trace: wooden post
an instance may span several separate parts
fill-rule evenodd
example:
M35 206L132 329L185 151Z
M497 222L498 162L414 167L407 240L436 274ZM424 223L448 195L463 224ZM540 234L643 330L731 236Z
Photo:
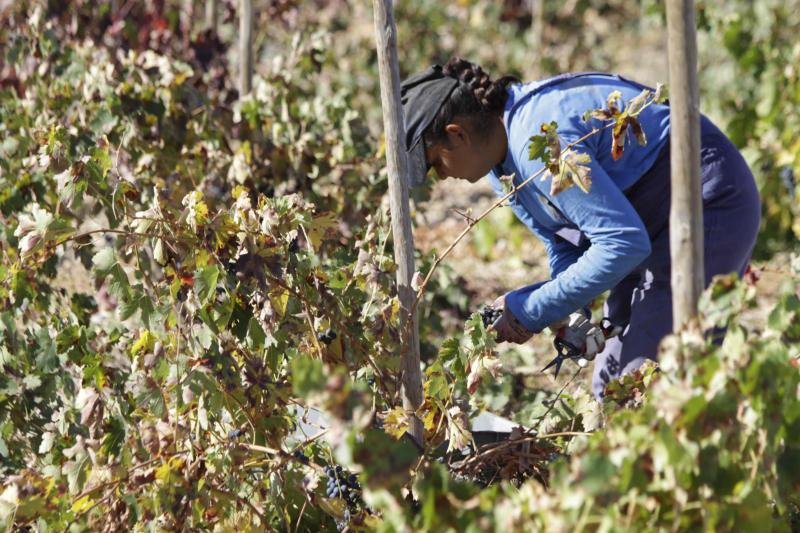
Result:
M700 133L699 94L697 74L697 50L694 0L666 0L669 63L671 150L671 199L670 222L671 282L673 297L673 329L678 332L696 313L697 303L704 286L703 217L700 175Z
M542 76L542 61L544 54L544 40L543 36L544 26L544 0L529 0L532 20L531 19L530 38L530 48L532 55L532 65L530 69L530 73L532 80Z
M240 18L239 52L240 58L239 87L239 94L240 98L244 96L250 92L252 87L253 65L253 17L252 0L240 0Z
M206 29L210 29L213 33L217 33L218 21L218 4L217 0L206 0L205 7L205 23Z
M409 331L408 338L403 338L402 362L401 367L403 372L402 393L404 408L411 413L416 412L423 400L420 363L418 325L416 313L411 314L416 295L410 284L414 271L414 249L410 213L407 169L408 163L406 155L403 117L400 96L400 83L396 41L396 27L393 16L392 0L373 0L374 14L386 151L395 260L398 266L397 281L401 312L401 331ZM411 419L409 434L421 445L424 441L423 425L415 414ZM408 320L412 321L410 328L406 327Z
M194 19L195 8L193 0L184 0L180 14L180 28L183 41L183 46L187 49L190 45Z

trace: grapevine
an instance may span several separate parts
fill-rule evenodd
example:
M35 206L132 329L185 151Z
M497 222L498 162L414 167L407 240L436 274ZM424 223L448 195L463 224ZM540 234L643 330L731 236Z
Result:
M371 13L361 3L255 1L258 65L251 94L242 97L236 89L236 3L218 2L218 28L198 28L198 10L168 2L16 2L0 8L0 223L0 523L5 530L157 530L369 531L564 530L617 524L624 529L791 529L798 521L798 426L800 267L795 248L796 132L791 90L764 96L770 87L797 87L797 74L780 62L795 57L794 1L780 6L702 1L704 32L724 40L713 52L724 55L708 66L709 78L726 67L742 75L715 79L702 100L726 111L727 131L756 159L767 221L757 263L742 280L722 276L702 295L701 327L729 329L721 347L687 331L663 340L659 362L610 383L602 404L588 394L584 371L554 383L549 376L522 374L520 365L538 368L552 353L499 347L491 327L503 311L487 306L469 311L488 296L457 274L455 246L464 245L492 210L506 209L502 199L479 216L465 215L468 227L436 251L416 254L423 280L417 294L423 352L424 402L415 414L402 408L399 354L407 337L398 305L376 84ZM482 0L452 4L424 0L396 5L402 69L415 70L454 52L520 75L532 64L520 8ZM624 52L636 39L628 28L641 3L607 0L566 9L547 7L547 53L536 61L542 69L578 70L616 56L611 49L587 44L608 41ZM484 410L512 419L515 429L500 436L477 435L472 422ZM544 175L567 177L556 156L540 176L519 176L511 194ZM423 421L426 439L421 450L406 437L411 415ZM532 128L543 159L559 129L542 131ZM430 207L427 184L413 200L417 215ZM495 255L515 252L511 241L487 245ZM612 112L602 126L623 130ZM610 23L602 32L590 23L599 16ZM451 181L434 185L449 196ZM266 24L270 8L280 24ZM498 278L490 291L507 291ZM558 178L557 191L573 182ZM636 129L629 115L619 123ZM575 146L561 142L561 155Z

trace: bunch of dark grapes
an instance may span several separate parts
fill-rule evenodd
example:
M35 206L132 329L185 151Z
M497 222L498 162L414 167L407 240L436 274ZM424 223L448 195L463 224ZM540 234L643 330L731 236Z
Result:
M294 451L292 455L294 458L296 460L304 465L308 465L309 463L309 458L303 452L298 449Z
M331 343L336 337L336 333L331 329L329 328L322 333L318 334L317 339L327 345Z
M328 498L343 498L350 508L354 508L360 499L360 493L361 487L355 474L351 474L338 465L334 468L329 466L323 470L328 478L326 490L326 494Z
M347 531L351 531L348 529L350 518L350 514L347 508L344 513L344 519L335 521L337 531L342 532Z
M487 306L483 306L479 311L484 327L488 327L501 317L503 313L502 309L498 309Z

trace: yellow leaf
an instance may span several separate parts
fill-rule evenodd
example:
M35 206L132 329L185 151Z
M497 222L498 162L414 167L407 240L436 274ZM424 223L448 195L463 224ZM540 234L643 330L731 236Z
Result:
M432 409L422 418L423 425L426 431L431 431L435 429L437 424L436 411Z
M409 419L408 415L404 409L400 407L396 407L389 411L384 420L384 428L386 432L398 439L400 439L404 433L409 429Z
M622 97L621 91L614 91L609 94L607 101L607 106L610 110L617 109L619 101Z
M346 504L342 498L318 498L318 502L322 510L327 514L340 519L344 516L344 512L346 508Z
M333 359L337 361L344 361L344 353L342 345L342 341L341 337L336 337L327 347L327 352L329 356Z
M270 302L275 310L280 314L281 318L285 316L289 295L289 291L285 289L279 287L269 292L269 296Z
M170 472L169 462L163 464L156 469L155 475L156 479L162 482L169 478Z
M130 354L135 357L139 352L146 353L150 352L153 348L156 340L156 338L149 330L145 330L141 332L138 340L134 343L130 350Z
M83 512L91 508L94 503L94 500L90 498L90 495L85 495L74 502L72 506L72 512L78 514Z
M192 191L183 198L182 203L186 208L185 215L185 220L194 231L197 231L197 226L208 223L208 207L203 200L202 192L196 191Z
M249 190L247 187L240 185L236 185L238 186L235 186L231 193L234 200L237 200L241 195L245 194L249 194Z
M400 312L400 303L398 297L393 297L391 303L391 322L395 323L399 322Z
M331 212L323 212L313 218L311 225L308 229L308 236L314 249L317 249L322 240L335 237L337 224L335 214Z
M363 523L367 530L372 531L377 530L382 523L382 519L376 515L368 514L363 518Z
M156 470L155 475L156 479L163 483L168 484L172 478L173 474L182 469L185 461L181 458L173 456Z

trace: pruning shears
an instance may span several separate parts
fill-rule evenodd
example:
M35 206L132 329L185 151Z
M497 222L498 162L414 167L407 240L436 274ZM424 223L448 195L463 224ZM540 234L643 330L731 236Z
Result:
M550 367L555 367L554 377L557 378L563 363L566 360L571 360L581 367L585 366L587 360L584 351L564 339L560 337L556 336L554 340L554 345L557 355L540 372L546 372ZM608 319L603 319L603 325L600 326L606 340L617 335L621 329L609 323Z

